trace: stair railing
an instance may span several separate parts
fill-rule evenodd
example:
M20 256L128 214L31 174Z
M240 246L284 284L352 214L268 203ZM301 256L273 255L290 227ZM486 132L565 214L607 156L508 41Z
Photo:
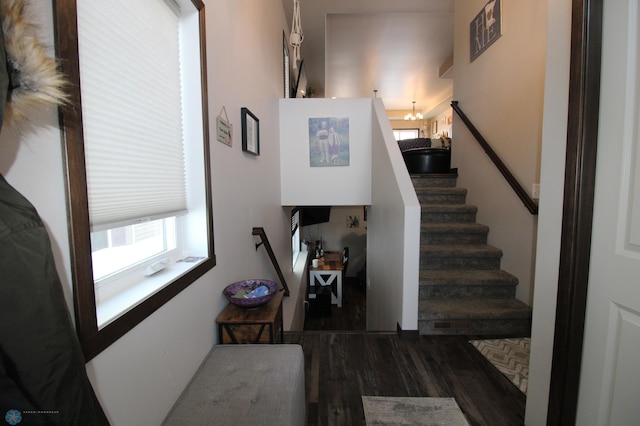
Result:
M464 113L458 105L458 101L452 101L451 105L453 109L461 119L466 126L503 176L521 200L530 213L534 215L538 215L538 205L530 196L491 147L484 137L480 133L470 120Z
M264 230L262 227L254 227L252 231L252 235L260 237L261 242L255 244L256 252L260 246L264 244L266 250L280 280L285 291L284 295L288 297L290 293L284 277L274 253Z

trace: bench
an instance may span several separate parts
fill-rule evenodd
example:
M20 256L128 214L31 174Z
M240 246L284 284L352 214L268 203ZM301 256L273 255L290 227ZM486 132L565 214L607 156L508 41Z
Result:
M214 346L164 421L163 425L283 425L300 426L305 424L306 404L305 395L304 358L301 346L291 344L257 345L218 345Z

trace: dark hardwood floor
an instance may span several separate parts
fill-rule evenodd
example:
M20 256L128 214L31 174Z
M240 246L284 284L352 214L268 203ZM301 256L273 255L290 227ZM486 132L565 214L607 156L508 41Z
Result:
M472 425L523 425L525 396L474 349L468 340L484 336L422 336L414 340L402 339L395 333L369 333L364 331L365 293L352 280L349 291L345 282L343 309L337 313L333 306L331 318L309 318L305 323L305 332L285 332L285 342L301 344L304 351L307 407L307 425L365 425L361 396L432 397L453 397ZM349 330L352 324L358 324L359 329Z
M326 317L314 317L310 315L306 316L305 321L304 330L317 331L334 331L338 330L353 331L366 331L366 292L364 286L360 284L355 277L345 277L343 285L343 305L340 309L335 305L331 305L331 315Z

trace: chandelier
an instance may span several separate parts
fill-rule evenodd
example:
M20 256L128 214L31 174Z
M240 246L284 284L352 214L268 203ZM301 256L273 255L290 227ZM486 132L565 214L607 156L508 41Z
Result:
M423 115L419 113L416 114L415 109L415 101L413 101L413 113L411 114L407 114L404 118L404 120L421 120L423 119Z

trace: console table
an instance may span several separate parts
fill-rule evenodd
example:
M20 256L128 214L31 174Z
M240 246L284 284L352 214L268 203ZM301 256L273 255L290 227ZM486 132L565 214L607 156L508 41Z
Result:
M309 282L310 286L315 286L316 284L323 286L330 286L336 281L336 292L332 292L332 304L336 304L338 307L342 307L342 277L343 265L342 254L339 252L325 252L323 257L319 259L319 263L317 268L310 266L309 269Z
M254 309L245 309L229 304L216 319L218 326L218 338L220 344L231 343L270 343L283 342L283 320L282 307L283 291L278 291L275 295L272 300L265 305Z

